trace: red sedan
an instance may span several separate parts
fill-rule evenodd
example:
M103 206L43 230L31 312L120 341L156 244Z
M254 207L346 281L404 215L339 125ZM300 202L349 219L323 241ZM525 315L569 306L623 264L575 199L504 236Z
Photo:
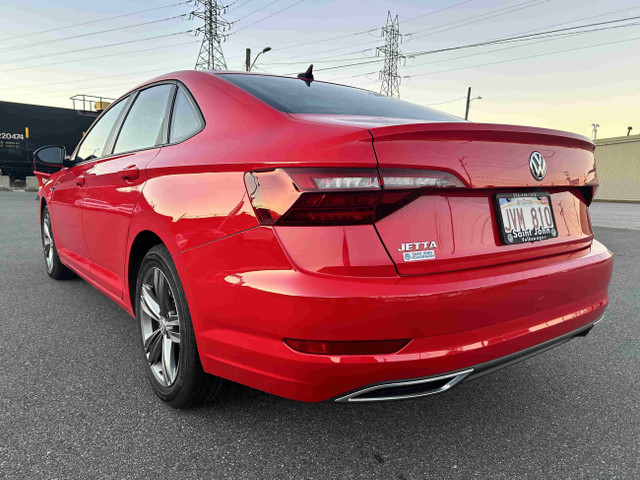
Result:
M241 73L184 71L161 76L129 92L102 113L69 158L61 147L43 147L34 156L40 180L42 240L48 275L56 280L77 273L137 319L141 355L152 387L163 401L180 408L212 399L227 379L292 399L314 402L325 400L364 402L417 397L433 394L588 333L606 311L613 255L593 238L588 209L598 184L591 141L581 136L548 129L464 122L443 113L360 89L311 80Z

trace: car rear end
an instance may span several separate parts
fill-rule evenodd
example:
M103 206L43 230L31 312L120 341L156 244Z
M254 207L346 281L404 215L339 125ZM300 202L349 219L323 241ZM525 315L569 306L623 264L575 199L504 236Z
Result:
M588 332L604 313L612 267L612 254L594 238L587 210L597 187L592 143L582 137L552 130L448 121L391 120L301 109L286 112L297 125L362 125L371 136L373 164L362 168L310 165L276 165L252 170L243 176L260 227L192 252L187 260L195 265L243 247L248 256L213 280L203 272L202 279L224 296L224 306L242 305L242 309L226 308L223 323L200 333L199 346L205 370L289 398L308 401L332 399L355 402L409 398L443 392L460 382L530 356Z

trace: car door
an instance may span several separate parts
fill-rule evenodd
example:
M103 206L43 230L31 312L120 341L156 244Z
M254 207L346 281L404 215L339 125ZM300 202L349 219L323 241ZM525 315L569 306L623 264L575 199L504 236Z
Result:
M52 195L49 204L53 233L59 254L63 261L81 274L88 274L91 266L91 259L84 232L83 223L82 206L86 192L86 173L97 159L102 157L108 139L126 104L124 100L111 107L100 116L82 140L73 159L74 165L61 171L51 189Z
M124 288L126 248L129 225L138 197L146 179L145 168L167 142L168 114L174 94L175 83L164 83L146 88L136 93L118 131L113 134L108 146L109 155L96 162L86 173L86 191L83 206L83 220L85 236L92 261L91 278L120 299Z

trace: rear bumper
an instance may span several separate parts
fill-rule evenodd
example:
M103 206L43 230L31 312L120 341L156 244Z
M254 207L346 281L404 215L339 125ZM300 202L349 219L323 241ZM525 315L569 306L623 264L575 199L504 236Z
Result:
M335 399L338 402L368 402L397 400L418 398L444 392L465 381L474 379L507 367L528 359L561 345L577 337L583 337L589 334L593 328L603 317L594 322L578 329L538 345L466 369L430 377L415 379L407 379L400 381L383 382L357 389Z
M472 369L468 378L481 374L478 365L486 365L589 327L603 315L608 301L607 291L612 270L612 255L602 244L595 242L588 249L559 256L460 272L400 278L351 278L308 274L293 270L286 258L272 257L266 264L261 251L261 265L221 266L229 247L225 240L182 253L176 264L185 284L202 364L206 372L288 398L313 402L342 397L361 388L386 382L429 377ZM312 340L374 340L412 338L411 342L398 353L381 355L335 356L304 354L290 349L282 341L285 337ZM244 242L240 233L232 242ZM259 235L267 239L269 234L263 230ZM256 230L248 235L259 236Z

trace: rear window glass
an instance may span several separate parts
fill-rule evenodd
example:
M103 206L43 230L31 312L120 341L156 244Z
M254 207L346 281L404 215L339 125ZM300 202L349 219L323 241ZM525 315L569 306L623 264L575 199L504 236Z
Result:
M225 79L278 110L289 113L371 116L414 119L429 121L451 122L462 121L457 117L425 107L365 90L356 88L315 81L308 83L300 79L269 76L237 74L219 74Z

